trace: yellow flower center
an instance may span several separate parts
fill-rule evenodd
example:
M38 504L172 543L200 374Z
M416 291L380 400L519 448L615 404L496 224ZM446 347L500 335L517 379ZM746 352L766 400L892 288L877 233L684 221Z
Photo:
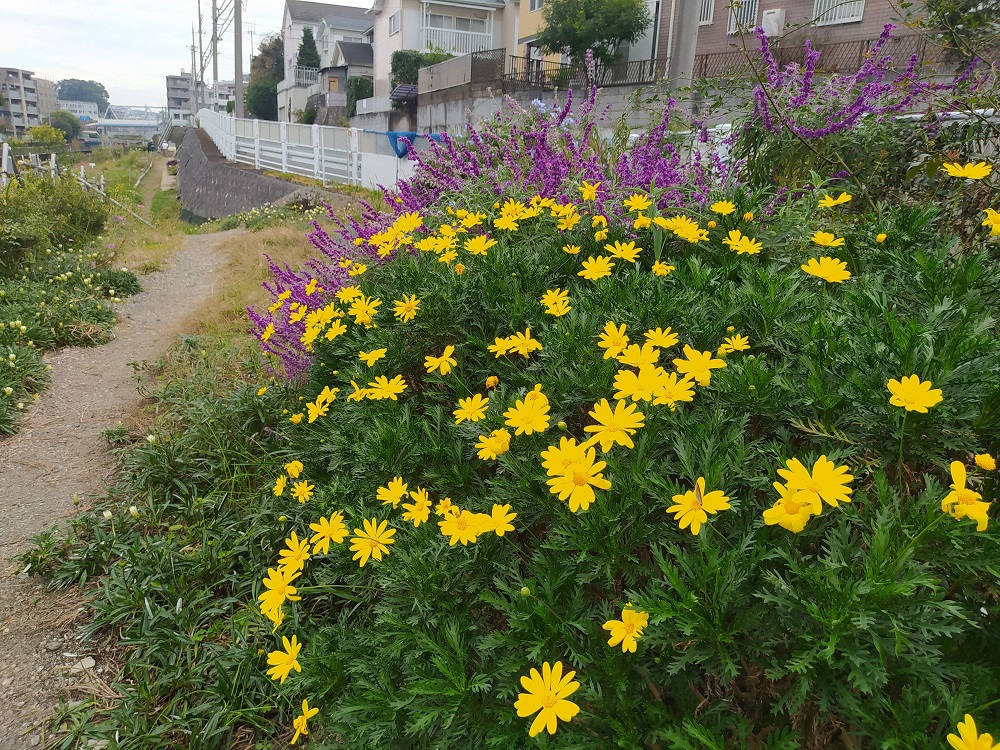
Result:
M460 530L465 531L468 527L468 522L466 518L459 517L456 523L456 527Z
M798 515L801 509L801 505L793 500L789 498L784 501L784 507L786 514L791 515Z
M589 475L581 472L574 472L573 479L573 483L578 486L583 486L589 484Z
M971 490L963 488L957 491L958 501L963 504L974 505L977 501L977 493Z
M368 545L373 549L376 549L379 545L378 541L374 539L369 538L367 541Z
M630 635L634 634L636 628L634 622L627 622L623 624L623 628L626 633Z
M810 491L816 494L820 494L820 487L816 481L812 481L805 487Z
M543 708L546 709L552 709L555 705L557 703L557 699L555 693L550 691L546 695L542 702Z

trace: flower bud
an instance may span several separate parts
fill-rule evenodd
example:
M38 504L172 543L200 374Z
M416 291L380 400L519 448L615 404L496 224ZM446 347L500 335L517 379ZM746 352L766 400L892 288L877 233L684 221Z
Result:
M531 590L526 586L522 586L520 592L522 596L523 597L527 597L531 595Z

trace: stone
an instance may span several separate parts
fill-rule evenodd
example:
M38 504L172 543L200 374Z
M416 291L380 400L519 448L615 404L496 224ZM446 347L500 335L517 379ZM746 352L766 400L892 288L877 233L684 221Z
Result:
M96 663L92 657L85 657L70 668L70 673L75 674L79 673L85 670L92 669Z

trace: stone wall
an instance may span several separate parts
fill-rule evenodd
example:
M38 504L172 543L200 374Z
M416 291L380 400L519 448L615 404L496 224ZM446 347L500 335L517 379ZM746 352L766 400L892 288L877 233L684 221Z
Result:
M315 200L319 191L294 185L283 180L266 176L252 168L226 161L209 137L201 129L189 128L177 152L178 166L178 191L184 217L195 222L220 218L259 207L269 203L282 203L298 198Z

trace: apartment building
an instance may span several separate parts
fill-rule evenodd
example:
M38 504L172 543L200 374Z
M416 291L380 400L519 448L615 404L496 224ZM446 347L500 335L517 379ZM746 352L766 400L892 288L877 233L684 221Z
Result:
M0 96L4 100L0 105L0 127L6 126L18 135L22 135L24 131L41 123L38 101L37 87L31 71L13 68L0 67Z
M68 112L76 116L82 121L89 121L99 119L101 115L98 104L94 102L74 100L57 99L57 109Z
M57 98L55 83L51 80L35 77L39 114L40 119L44 121L53 111L60 109Z
M166 75L166 86L168 117L170 124L181 125L189 124L194 113L194 102L193 75L181 69L180 75Z

